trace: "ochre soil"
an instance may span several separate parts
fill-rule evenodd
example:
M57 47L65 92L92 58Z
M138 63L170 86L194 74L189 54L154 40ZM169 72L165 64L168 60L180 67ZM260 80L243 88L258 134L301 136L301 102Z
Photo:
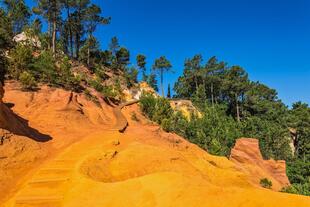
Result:
M29 121L29 126L38 130L39 132L51 136L51 140L39 142L25 137L15 137L5 142L0 148L11 146L11 151L20 143L28 142L20 151L18 155L8 154L5 159L1 159L0 164L6 159L6 170L1 167L0 175L9 178L1 180L0 191L2 198L0 206L37 207L64 207L141 206L168 206L251 207L310 207L310 197L280 193L262 188L257 184L253 183L252 174L245 173L235 164L224 157L213 156L175 134L163 132L157 125L151 123L140 114L137 105L126 106L122 111L130 124L124 133L120 133L113 127L117 121L114 116L115 112L113 108L102 103L96 105L87 100L83 95L73 94L57 89L44 88L36 93L20 92L16 83L8 83L6 87L5 102L14 103L13 111L20 116ZM140 121L132 121L131 116L134 111ZM20 159L14 158L19 155Z

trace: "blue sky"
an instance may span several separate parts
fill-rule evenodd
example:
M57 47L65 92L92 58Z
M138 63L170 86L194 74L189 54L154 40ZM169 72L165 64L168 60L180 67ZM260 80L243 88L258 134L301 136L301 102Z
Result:
M202 54L205 60L214 55L220 60L224 60L230 65L240 65L248 72L251 80L257 80L277 90L281 99L288 105L299 100L310 104L310 1L306 0L170 0L92 0L102 7L104 15L113 17L110 25L99 27L95 35L99 38L102 49L106 48L112 36L117 36L121 44L130 50L133 64L137 54L141 53L147 56L150 68L155 58L164 55L172 62L175 73L165 75L165 86L169 83L173 85L178 76L182 74L184 59L198 53Z

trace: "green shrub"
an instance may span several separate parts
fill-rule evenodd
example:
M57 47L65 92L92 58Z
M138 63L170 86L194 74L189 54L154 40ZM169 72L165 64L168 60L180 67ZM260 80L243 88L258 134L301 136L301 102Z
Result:
M103 91L103 86L99 81L95 80L90 80L89 82L90 86L96 90L96 91L101 92Z
M10 64L9 73L12 77L18 79L21 73L24 71L30 70L32 67L33 62L34 60L33 55L33 51L31 47L21 44L17 44L17 46L13 49L11 50L9 55L10 55L11 58L9 60Z
M294 194L298 194L308 196L310 196L310 182L302 184L299 184L295 183L290 186L284 188L280 191L282 192Z
M57 84L58 82L57 77L58 75L56 69L55 60L53 56L52 52L48 51L43 51L40 55L40 56L36 58L33 65L35 76L43 82L51 84Z
M151 120L153 120L153 116L155 109L156 102L156 98L151 94L147 93L143 93L140 98L140 100L139 105L141 110L144 114L145 115Z
M112 86L103 86L102 93L105 97L114 98L118 98L119 94Z
M20 74L19 79L22 85L23 89L30 90L32 90L37 87L37 83L35 79L32 74L29 73L25 71L24 72Z
M264 178L260 180L260 185L265 188L270 189L271 189L272 185L272 182L266 178Z
M57 84L62 86L67 89L77 91L78 91L82 88L80 86L81 78L82 77L78 76L75 77L72 72L71 69L70 59L66 56L61 60L59 71L58 73Z
M245 119L242 123L242 131L244 137L253 137L259 139L260 148L263 156L266 159L272 158L277 160L281 159L285 160L289 160L292 156L292 152L289 145L290 140L286 137L290 137L289 132L286 127L284 127L279 123L255 116L253 116Z
M142 111L147 117L153 121L154 121L159 124L161 124L164 119L168 119L173 115L173 111L168 100L164 98L155 98L152 94L144 93L143 93L140 99L140 106Z
M110 77L108 76L107 76L101 67L97 68L95 70L96 77L98 78L102 81L106 80Z
M116 90L111 86L103 86L99 81L95 80L90 80L89 82L90 86L94 88L95 90L99 92L104 96L110 98L117 99L119 94L117 90Z
M132 112L131 115L131 120L138 122L139 120L136 113L134 112Z

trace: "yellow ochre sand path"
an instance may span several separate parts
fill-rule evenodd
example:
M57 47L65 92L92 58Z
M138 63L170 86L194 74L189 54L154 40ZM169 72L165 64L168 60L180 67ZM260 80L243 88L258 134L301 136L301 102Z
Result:
M249 178L237 170L232 162L223 157L212 156L197 147L189 143L178 136L158 131L158 127L132 124L123 135L117 131L121 125L112 127L113 130L107 130L90 135L67 148L60 154L40 167L34 174L12 198L3 205L7 207L54 207L119 206L198 206L223 207L227 206L254 207L310 207L310 201L308 197L279 193L255 187L248 183Z

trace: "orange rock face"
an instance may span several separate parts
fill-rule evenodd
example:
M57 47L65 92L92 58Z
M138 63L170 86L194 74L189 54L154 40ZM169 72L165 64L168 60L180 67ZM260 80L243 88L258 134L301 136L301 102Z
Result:
M286 186L288 186L290 183L286 174L286 165L285 161L281 160L277 161L273 160L264 160L259 147L259 142L257 139L247 138L241 138L237 140L235 145L231 152L230 158L238 167L240 169L251 176L252 178L251 180L253 184L259 185L260 179L267 178L272 181L273 184L272 189L279 190Z
M176 134L164 132L156 125L147 120L140 112L137 104L124 107L121 111L128 121L128 126L124 133L119 133L114 127L119 121L112 107L100 102L96 104L89 100L82 94L73 93L59 89L44 87L38 92L21 92L14 83L6 84L4 102L14 104L10 111L28 121L28 126L52 137L43 143L27 137L17 136L0 145L0 207L100 207L104 206L119 207L125 206L134 207L164 207L168 206L187 207L244 207L310 207L310 197L281 193L262 188L253 181L261 178L261 173L267 173L269 169L247 163L235 163L224 157L213 156ZM131 118L133 113L137 116L135 120ZM248 173L257 171L260 173Z

